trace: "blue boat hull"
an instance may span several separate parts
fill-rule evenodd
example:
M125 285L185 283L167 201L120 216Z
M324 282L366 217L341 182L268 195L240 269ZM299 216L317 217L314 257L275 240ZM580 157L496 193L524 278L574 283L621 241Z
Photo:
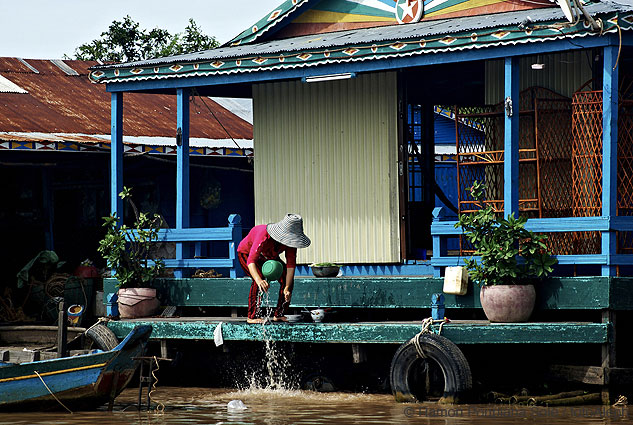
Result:
M152 329L151 326L139 326L132 331L116 348L110 351L71 357L12 365L0 366L0 410L37 410L64 409L58 400L72 410L95 408L113 399L126 387L138 365L136 358L143 355Z

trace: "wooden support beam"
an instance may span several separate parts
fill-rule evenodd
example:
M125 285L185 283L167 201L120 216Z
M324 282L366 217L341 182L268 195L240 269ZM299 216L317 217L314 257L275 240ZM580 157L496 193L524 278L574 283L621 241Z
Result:
M610 310L602 310L602 324L610 324L612 328L612 334L610 340L602 344L602 368L608 369L616 367L616 349L615 351L616 343L615 327L616 316L614 311ZM611 404L610 383L607 375L601 393L602 403L605 405Z
M170 358L168 351L169 351L168 348L167 340L161 338L160 343L161 357L164 358Z
M605 368L597 366L562 365L551 365L548 370L552 376L566 381L594 385L604 385L606 381L606 377Z
M512 213L515 213L515 217L518 217L519 207L519 111L520 104L519 99L519 58L515 56L505 58L505 75L504 96L505 100L504 129L504 215L507 216Z
M602 171L603 184L602 197L602 217L617 216L617 197L618 139L618 78L619 68L615 67L618 57L618 46L604 46L603 79L603 122ZM602 254L609 256L617 253L616 233L612 231L602 232ZM602 276L615 276L617 271L615 266L608 264L602 266Z
M66 357L67 353L67 314L65 306L65 302L63 300L58 303L58 327L57 348L57 352L58 358Z
M354 364L358 364L363 363L367 361L367 353L365 347L359 344L351 344L352 347L353 361Z
M562 365L550 365L549 370L550 376L570 382L584 383L583 384L604 386L607 382L610 386L617 385L629 385L633 380L633 368L606 368L598 366Z

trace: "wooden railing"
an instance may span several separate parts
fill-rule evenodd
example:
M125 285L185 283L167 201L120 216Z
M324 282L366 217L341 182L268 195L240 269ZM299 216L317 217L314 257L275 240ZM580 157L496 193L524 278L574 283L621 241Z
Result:
M242 237L242 227L240 214L233 214L228 217L228 226L220 228L198 228L176 229L163 229L159 231L158 242L176 242L176 258L163 259L165 267L174 269L174 276L180 278L184 269L220 268L229 269L230 278L243 277L243 271L237 257L237 247ZM228 242L228 252L227 257L217 258L201 258L201 250L202 242L223 241ZM193 258L186 257L185 253L192 250L183 249L186 243L194 243Z
M621 231L619 232L633 231L633 217L623 216L574 217L530 219L526 222L526 229L539 233L562 232L577 232L598 231L603 233ZM434 276L439 277L442 267L464 265L464 258L470 258L470 256L448 256L446 241L448 237L454 237L463 234L462 228L455 226L457 221L446 221L444 208L438 207L433 210L433 221L431 227L431 232L433 240L433 256L431 260L434 271ZM628 266L633 264L633 254L617 254L613 246L610 250L603 247L601 254L571 255L554 255L560 265Z

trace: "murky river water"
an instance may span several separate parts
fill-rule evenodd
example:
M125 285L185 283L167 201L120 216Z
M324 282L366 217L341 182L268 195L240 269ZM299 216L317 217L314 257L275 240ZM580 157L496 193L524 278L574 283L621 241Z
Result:
M609 408L594 406L550 408L536 407L515 407L499 405L464 405L452 407L441 407L434 403L408 404L396 404L391 395L381 394L320 393L310 391L257 389L240 391L229 389L185 388L172 388L162 387L153 393L154 400L165 405L164 413L142 411L138 412L136 405L138 390L127 389L116 401L113 413L102 410L95 412L18 413L0 414L0 425L35 424L70 424L74 425L127 424L263 424L271 425L310 424L405 424L413 423L434 424L513 424L538 423L566 425L624 423L633 423L633 408ZM226 408L229 401L239 399L248 407L242 411L232 411Z

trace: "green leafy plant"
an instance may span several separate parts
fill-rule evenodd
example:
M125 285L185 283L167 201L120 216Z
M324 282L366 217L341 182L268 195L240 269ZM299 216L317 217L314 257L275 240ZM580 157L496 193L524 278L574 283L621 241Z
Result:
M130 204L133 209L136 218L133 226L128 226L120 223L116 215L105 217L103 226L107 228L106 234L99 244L98 250L107 262L115 271L114 277L118 280L120 288L148 287L154 279L160 275L164 268L163 259L153 259L151 255L153 245L158 239L158 233L161 227L162 219L158 214L149 215L138 211L131 197L131 188L124 188L119 196Z
M475 249L474 255L480 257L479 261L470 258L464 261L472 279L482 285L526 284L535 278L544 278L552 272L557 260L552 257L544 241L548 236L533 233L525 228L526 217L515 218L513 213L506 218L498 218L491 205L488 205L472 213L460 215L459 220L455 227L462 227L465 236L473 245ZM483 206L484 199L484 185L476 181L470 189L473 199Z

